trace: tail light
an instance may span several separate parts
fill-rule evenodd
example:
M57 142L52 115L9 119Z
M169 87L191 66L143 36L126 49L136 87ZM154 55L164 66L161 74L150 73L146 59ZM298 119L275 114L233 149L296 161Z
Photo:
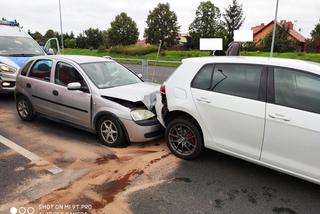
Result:
M160 87L160 93L162 94L166 94L165 83L163 83Z

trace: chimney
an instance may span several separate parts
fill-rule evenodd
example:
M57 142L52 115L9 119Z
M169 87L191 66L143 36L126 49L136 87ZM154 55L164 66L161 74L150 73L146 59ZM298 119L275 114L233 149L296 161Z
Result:
M294 25L293 24L291 21L287 21L289 22L286 22L286 28L290 30L292 30Z

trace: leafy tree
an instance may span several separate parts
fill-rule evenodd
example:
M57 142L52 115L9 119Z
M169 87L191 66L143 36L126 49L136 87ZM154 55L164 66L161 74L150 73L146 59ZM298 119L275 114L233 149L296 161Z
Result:
M202 38L224 38L225 34L225 30L223 26L223 24L220 19L221 17L220 9L214 5L211 1L204 1L206 2L201 2L197 9L196 13L196 17L192 23L190 24L189 29L190 39L188 43L190 48L199 48L199 39Z
M40 32L36 31L35 33L33 33L29 30L28 29L28 34L35 40L38 42L42 42L44 39L43 40L43 36Z
M104 30L103 32L102 30L103 40L103 45L105 49L110 47L110 45L108 35L108 31Z
M319 22L312 31L311 34L313 40L318 39L320 39L320 19Z
M72 38L74 39L70 38L67 38L64 43L65 47L68 48L75 48L76 46L76 39Z
M160 39L161 40L164 47L170 47L176 44L177 44L177 35L180 28L180 26L178 26L177 19L175 12L170 10L170 6L169 3L159 3L156 8L149 12L146 23L147 23L147 27L145 30L144 37L146 38L146 42L153 44L159 44Z
M56 31L55 33L52 29L48 29L50 30L47 30L44 36L45 40L49 40L48 39L56 37Z
M136 23L125 13L123 12L121 13L115 17L115 20L111 22L111 28L109 28L107 32L108 40L108 41L111 46L118 45L128 45L135 44L138 39L139 34L138 29Z
M86 30L85 29L84 33L86 37L86 43L87 47L97 49L103 42L103 33L98 29L90 28Z
M298 46L297 42L294 41L289 39L289 29L284 25L280 26L282 27L279 26L276 31L275 37L274 52L290 52L300 50L299 46ZM261 43L259 49L263 51L270 51L272 40L273 31L271 31L265 38Z
M243 14L243 10L242 5L238 5L240 4L236 1L238 0L233 0L232 5L230 5L225 9L225 13L223 14L224 22L227 32L226 45L233 41L234 34L234 30L238 30L242 25L245 19Z
M76 39L76 47L79 48L87 48L87 39L84 35L83 33L80 33L78 37Z

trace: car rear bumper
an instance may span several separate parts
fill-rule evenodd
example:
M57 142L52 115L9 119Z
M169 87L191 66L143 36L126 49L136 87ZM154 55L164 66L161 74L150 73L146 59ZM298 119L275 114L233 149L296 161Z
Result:
M163 116L164 105L162 101L162 95L159 93L157 93L156 101L156 105L155 106L157 118L159 122L160 122L163 127L165 127L165 124Z
M127 131L128 136L130 141L133 142L144 142L159 138L163 135L164 131L163 127L161 125L156 119L148 120L141 122L137 122L130 120L123 119L121 120Z

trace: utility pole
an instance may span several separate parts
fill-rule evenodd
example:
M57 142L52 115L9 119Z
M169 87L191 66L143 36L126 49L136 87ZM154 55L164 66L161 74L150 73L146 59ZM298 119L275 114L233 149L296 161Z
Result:
M273 55L274 48L275 38L276 29L278 22L277 24L278 9L279 4L279 0L277 0L276 5L275 17L274 22L273 32L272 39L271 49L270 53L270 57L274 56Z
M61 0L59 0L59 7L60 19L60 23L61 37L61 44L62 54L64 54L64 47L63 34L62 21L61 6Z

